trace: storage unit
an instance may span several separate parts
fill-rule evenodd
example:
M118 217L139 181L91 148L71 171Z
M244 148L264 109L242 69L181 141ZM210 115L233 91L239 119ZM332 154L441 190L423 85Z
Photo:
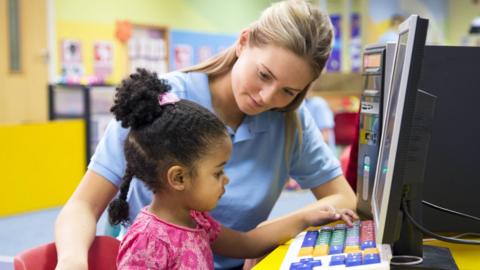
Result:
M76 85L54 84L48 86L49 100L49 120L66 119L75 119L80 118L85 121L86 155L87 165L109 122L114 116L109 112L114 100L115 89L113 86L105 85L97 85L93 86L83 85Z

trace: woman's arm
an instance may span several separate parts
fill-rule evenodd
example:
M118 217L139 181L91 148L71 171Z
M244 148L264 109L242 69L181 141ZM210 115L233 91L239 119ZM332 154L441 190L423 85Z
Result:
M238 258L255 258L264 255L279 245L290 239L308 227L314 225L322 224L339 218L341 216L336 214L333 208L312 209L307 211L299 211L286 218L278 220L244 233L232 230L222 226L219 236L212 246L214 252L219 255Z
M88 170L73 194L63 208L56 219L55 228L55 241L57 250L58 264L56 269L88 269L88 250L94 239L96 231L96 223L100 216L106 208L111 199L116 195L118 188L105 178L90 170Z
M333 179L320 186L310 189L318 201L313 204L330 205L339 208L343 208L347 209L356 210L356 196L354 192L343 175L341 175Z

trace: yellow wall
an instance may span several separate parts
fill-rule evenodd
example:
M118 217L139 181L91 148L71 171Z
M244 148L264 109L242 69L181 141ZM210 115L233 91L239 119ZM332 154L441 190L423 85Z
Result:
M114 50L112 75L106 78L106 81L110 83L118 83L125 76L127 67L127 45L120 42L115 38L115 23L74 22L70 21L60 21L56 23L56 29L58 40L57 44L58 48L57 65L57 72L60 74L61 65L60 60L61 58L60 53L61 41L64 39L75 39L81 41L82 58L84 67L84 74L90 75L93 74L93 45L95 41L109 41L113 43Z
M447 27L447 40L448 44L460 45L463 37L467 35L472 21L475 17L480 16L480 3L474 4L472 0L450 0L448 3L448 11L449 11Z
M67 200L79 182L85 171L85 128L82 120L72 120L39 124L19 125L8 125L0 126L0 170L1 174L0 181L0 216L9 215L63 205Z

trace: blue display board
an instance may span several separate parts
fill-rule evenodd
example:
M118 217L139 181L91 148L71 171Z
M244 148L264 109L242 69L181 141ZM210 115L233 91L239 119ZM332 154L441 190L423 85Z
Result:
M341 71L341 49L342 45L341 36L341 15L337 14L331 14L330 17L334 30L334 41L332 50L329 58L326 64L326 68L327 72L337 72Z
M218 34L199 32L195 32L179 30L171 30L170 35L170 70L175 70L200 63L208 58L233 45L237 38L237 35L225 34Z

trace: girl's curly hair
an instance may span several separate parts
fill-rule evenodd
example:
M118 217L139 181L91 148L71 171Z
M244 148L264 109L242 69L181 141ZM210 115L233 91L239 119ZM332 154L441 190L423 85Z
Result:
M109 218L111 224L118 224L128 221L129 209L126 199L131 181L135 177L144 182L147 187L154 193L162 187L162 177L168 166L173 163L178 163L190 169L191 174L195 173L195 162L204 156L210 148L214 144L227 136L225 125L209 110L193 102L186 100L181 100L172 104L159 105L158 97L172 89L166 80L159 79L155 73L151 73L144 69L138 69L137 72L124 79L117 90L111 111L115 116L116 120L120 122L122 127L130 129L124 144L124 150L126 162L126 170L122 180L119 197L112 202L109 207Z

